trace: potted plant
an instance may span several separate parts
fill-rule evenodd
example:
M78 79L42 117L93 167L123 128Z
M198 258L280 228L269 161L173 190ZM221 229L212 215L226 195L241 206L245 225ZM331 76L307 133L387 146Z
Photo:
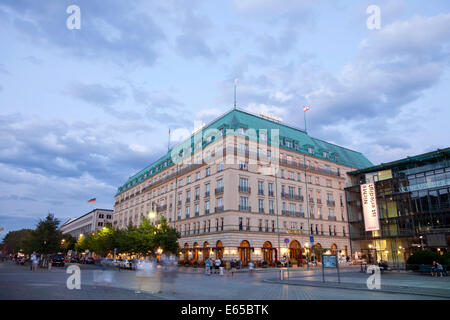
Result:
M296 259L290 259L289 262L290 266L293 267L298 267L298 263Z
M264 260L264 262L263 260L261 264L262 268L267 268L268 262Z
M196 268L198 267L198 262L196 261L193 262L193 267Z

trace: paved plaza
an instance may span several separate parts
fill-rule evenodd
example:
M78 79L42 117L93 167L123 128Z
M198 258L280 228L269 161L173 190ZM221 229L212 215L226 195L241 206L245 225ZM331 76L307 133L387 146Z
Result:
M264 299L271 300L324 300L335 299L358 300L362 299L373 300L386 299L390 300L403 299L446 299L446 297L420 295L420 292L395 293L378 291L361 290L333 287L333 283L323 286L314 286L322 280L319 270L290 272L290 281L299 283L279 283L279 270L266 270L252 274L245 272L238 272L234 276L206 275L200 269L180 268L175 281L176 285L176 293L172 293L172 288L158 276L145 279L140 293L135 293L137 286L135 272L130 270L113 270L113 280L109 288L104 284L99 284L94 288L94 274L102 269L97 266L81 265L81 290L69 290L66 286L67 279L70 275L65 272L66 268L41 269L32 273L28 267L15 265L10 262L0 263L0 299L141 299L200 299L217 300L221 299L258 300ZM391 283L431 288L442 290L450 287L449 278L433 278L419 275L385 274L381 277L386 279ZM366 275L358 273L355 269L342 270L341 279L348 283L365 281ZM326 280L333 280L331 273Z

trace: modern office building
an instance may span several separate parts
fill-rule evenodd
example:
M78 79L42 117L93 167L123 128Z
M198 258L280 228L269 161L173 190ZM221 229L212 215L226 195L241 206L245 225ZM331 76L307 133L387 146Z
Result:
M62 234L69 234L78 239L81 234L86 234L96 232L102 228L107 224L112 224L113 220L113 210L107 209L95 209L77 218L72 218L65 222L60 228Z
M166 155L131 177L118 190L115 199L113 226L124 229L130 223L138 225L143 217L148 216L155 224L159 223L162 214L180 233L179 245L182 249L180 260L201 261L211 255L228 260L234 258L242 260L245 265L249 261L267 261L270 265L280 259L280 253L298 261L315 255L319 260L323 250L350 256L350 247L344 189L347 181L347 172L373 165L362 154L309 136L305 131L283 124L280 119L266 115L259 116L239 110L233 109L210 123L194 131L191 137L170 150Z
M359 170L350 172L351 186L345 189L347 202L352 250L366 256L371 260L384 260L394 264L404 264L410 254L417 250L428 249L443 253L449 250L450 236L450 211L449 204L450 170L450 148L447 148ZM369 190L373 187L373 200L363 198L371 193L362 196L361 190ZM369 207L369 212L364 212L364 204Z

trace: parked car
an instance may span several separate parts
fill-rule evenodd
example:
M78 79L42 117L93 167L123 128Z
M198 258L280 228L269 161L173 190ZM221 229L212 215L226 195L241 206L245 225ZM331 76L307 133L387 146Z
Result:
M77 257L74 257L70 258L70 263L79 263L80 261Z
M131 260L125 259L123 260L122 260L121 264L121 268L127 269L131 269Z
M113 262L113 266L115 267L119 267L120 269L121 265L122 259L114 259Z
M108 266L113 266L113 263L114 259L110 258L105 258L103 259L102 259L100 263L103 265Z
M65 263L65 258L63 254L54 254L50 259L52 266L59 266L64 267Z
M85 264L95 264L95 260L91 257L87 257L85 260Z

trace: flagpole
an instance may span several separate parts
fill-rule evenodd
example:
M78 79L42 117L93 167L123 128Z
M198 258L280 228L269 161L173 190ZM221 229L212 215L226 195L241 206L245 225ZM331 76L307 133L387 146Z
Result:
M170 130L169 128L168 135L168 151L170 151Z
M304 123L305 133L307 133L306 120L306 112L304 109Z
M236 89L238 80L237 77L234 81L234 109L236 109L236 99L237 101L236 96Z

